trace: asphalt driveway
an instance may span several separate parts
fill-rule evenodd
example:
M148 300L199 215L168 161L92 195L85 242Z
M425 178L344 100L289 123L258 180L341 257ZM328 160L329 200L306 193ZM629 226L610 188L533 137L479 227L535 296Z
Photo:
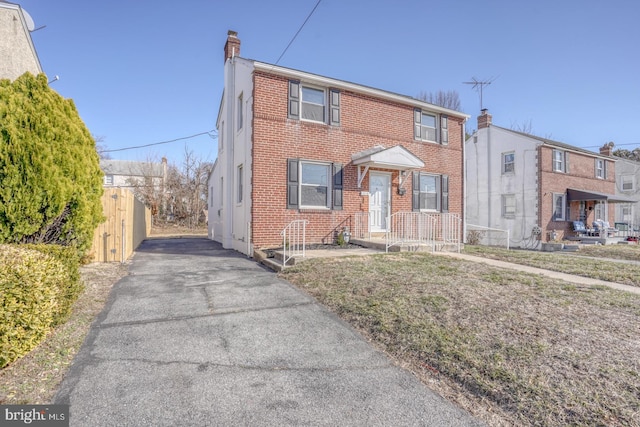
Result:
M204 238L145 240L134 257L128 275L115 285L105 308L96 321L53 402L70 404L72 426L197 426L274 425L394 426L405 425L452 426L478 425L482 424L430 390L409 373L395 366L350 327L307 295L247 258Z

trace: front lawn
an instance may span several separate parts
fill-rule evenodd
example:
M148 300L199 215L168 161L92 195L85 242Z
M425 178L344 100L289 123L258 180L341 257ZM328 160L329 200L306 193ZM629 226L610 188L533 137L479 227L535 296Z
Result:
M538 251L516 250L483 246L465 245L463 252L466 254L504 261L576 275L634 286L640 286L640 266L636 265L616 263L608 259L628 259L640 255L640 248L625 246L624 249L611 246L605 246L581 248L579 252L573 253L542 252Z
M402 365L414 371L431 387L491 425L640 425L640 336L640 296L603 287L583 287L548 278L451 258L418 253L401 253L375 256L309 260L284 272L280 275L308 292L354 326Z

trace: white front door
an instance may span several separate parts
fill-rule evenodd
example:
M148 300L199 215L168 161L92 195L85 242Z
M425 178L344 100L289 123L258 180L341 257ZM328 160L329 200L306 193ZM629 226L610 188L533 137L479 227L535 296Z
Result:
M390 202L390 175L381 173L376 173L370 172L369 183L369 201L370 223L370 228L372 232L387 231L387 219L389 214Z

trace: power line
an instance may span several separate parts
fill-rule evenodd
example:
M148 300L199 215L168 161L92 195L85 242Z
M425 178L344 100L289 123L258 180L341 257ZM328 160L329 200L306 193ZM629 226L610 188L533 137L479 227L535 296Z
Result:
M210 134L216 130L210 130L212 131L203 132L196 134L184 137L182 137L166 141L159 142L142 145L138 146L134 146L116 149L104 150L100 150L99 153L106 153L122 151L130 150L140 148L148 147L157 145L166 144L174 142L193 138L198 136L207 135L211 136L212 138L216 137Z
M323 0L318 0L316 4L305 20L291 40L280 56L277 60L274 65L277 65L289 48L292 44L307 22L313 14L321 2Z

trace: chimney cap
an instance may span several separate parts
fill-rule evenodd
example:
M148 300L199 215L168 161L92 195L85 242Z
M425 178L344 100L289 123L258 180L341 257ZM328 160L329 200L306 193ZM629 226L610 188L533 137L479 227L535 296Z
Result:
M238 34L237 31L232 30L228 30L228 36L233 37L237 37Z
M481 108L481 114L483 115L487 114L488 110L487 108L483 108L482 110Z

